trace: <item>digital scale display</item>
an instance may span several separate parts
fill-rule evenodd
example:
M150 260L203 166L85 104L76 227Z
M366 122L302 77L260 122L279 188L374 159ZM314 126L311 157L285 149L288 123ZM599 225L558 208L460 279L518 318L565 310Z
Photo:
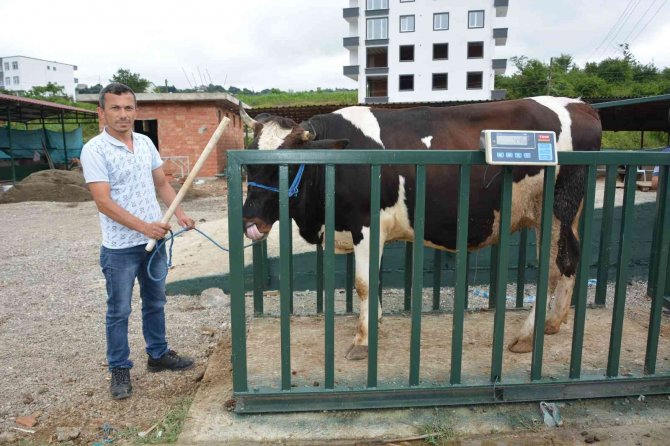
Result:
M485 151L487 164L512 165L557 165L556 138L555 133L551 131L528 131L506 130L484 130L481 134L481 149Z

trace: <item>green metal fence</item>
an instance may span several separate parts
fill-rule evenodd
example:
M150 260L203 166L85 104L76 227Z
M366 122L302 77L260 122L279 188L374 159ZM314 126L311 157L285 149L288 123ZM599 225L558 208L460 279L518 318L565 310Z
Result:
M489 379L474 383L462 375L463 322L468 290L467 217L471 166L485 164L484 153L475 151L230 151L228 161L230 270L233 382L236 411L243 413L446 405L670 393L670 373L656 373L658 347L664 296L670 248L670 231L664 230L670 221L669 171L670 159L666 154L644 152L579 152L559 154L559 165L586 165L587 172L581 226L582 259L590 256L597 165L607 166L604 217L611 214L614 203L615 174L618 166L626 165L621 229L619 233L613 311L606 372L601 375L583 375L582 369L588 262L580 262L575 287L575 311L569 373L561 377L543 375L544 324L548 279L555 167L545 167L545 174L537 289L534 341L530 370L525 380L505 375L502 365L512 194L512 167L503 167L501 197L500 240L497 249L492 250L491 307L495 309ZM382 165L416 165L416 205L414 216L416 239L423 239L426 165L459 165L460 171L453 316L449 380L441 383L427 383L421 379L421 299L409 299L409 295L422 296L423 274L412 274L405 300L411 319L407 375L405 384L378 382L378 330L376 318L370 317L366 384L357 387L336 385L334 352L334 211L335 165L369 164L371 171L371 215L369 315L377 314L379 287L378 243L380 218L380 182ZM280 250L281 263L280 298L280 386L249 387L248 373L247 326L245 304L242 205L242 166L275 164L279 166ZM291 357L292 272L288 189L290 164L318 164L326 166L326 215L323 254L323 279L319 286L326 298L317 304L317 311L323 311L324 329L323 387L298 387L292 381ZM643 372L639 376L619 371L630 252L636 179L636 165L661 165L653 245L649 271L649 288L652 297ZM613 234L609 227L611 218L603 218L599 256L599 265L608 265ZM596 304L605 304L608 267L598 269ZM407 261L414 271L423 271L423 249L408 250ZM258 278L254 290L254 311L259 314L263 311L262 280ZM259 245L254 254L255 270L263 277L263 247ZM517 282L521 288L525 280L523 265L518 271ZM524 304L518 297L522 291L517 292L517 306ZM349 260L347 270L353 269Z

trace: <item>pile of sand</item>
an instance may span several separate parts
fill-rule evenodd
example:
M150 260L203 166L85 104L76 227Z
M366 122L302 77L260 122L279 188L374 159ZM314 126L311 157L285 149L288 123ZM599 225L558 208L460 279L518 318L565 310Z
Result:
M14 203L28 201L84 202L92 200L91 195L86 186L82 172L78 170L69 171L63 170L51 170L38 171L30 175L0 196L0 203Z

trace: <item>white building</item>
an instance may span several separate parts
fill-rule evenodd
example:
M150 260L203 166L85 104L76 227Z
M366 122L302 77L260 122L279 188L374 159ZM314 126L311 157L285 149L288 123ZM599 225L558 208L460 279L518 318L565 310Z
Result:
M507 60L494 58L495 47L505 45L508 31L504 24L509 0L349 0L349 7L343 9L343 17L349 24L349 34L342 42L351 54L349 64L343 68L344 75L358 82L358 103L394 103L501 99L505 91L495 90L494 76L505 72Z
M63 86L65 91L68 96L75 97L75 87L78 81L73 73L77 70L77 66L58 62L22 56L0 57L0 87L10 91L26 91L37 86L46 86L49 82Z

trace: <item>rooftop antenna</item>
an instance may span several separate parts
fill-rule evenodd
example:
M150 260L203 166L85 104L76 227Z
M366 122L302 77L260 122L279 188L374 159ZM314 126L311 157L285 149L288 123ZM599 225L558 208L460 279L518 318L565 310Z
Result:
M201 72L200 71L199 67L197 66L196 68L200 78L201 84L202 85L204 86L205 85L205 81L203 77Z
M193 89L193 87L189 78L183 67L181 67L184 74L186 78L190 88Z
M206 74L209 79L210 84L213 84L213 82L210 74L208 70L209 69L205 69Z

